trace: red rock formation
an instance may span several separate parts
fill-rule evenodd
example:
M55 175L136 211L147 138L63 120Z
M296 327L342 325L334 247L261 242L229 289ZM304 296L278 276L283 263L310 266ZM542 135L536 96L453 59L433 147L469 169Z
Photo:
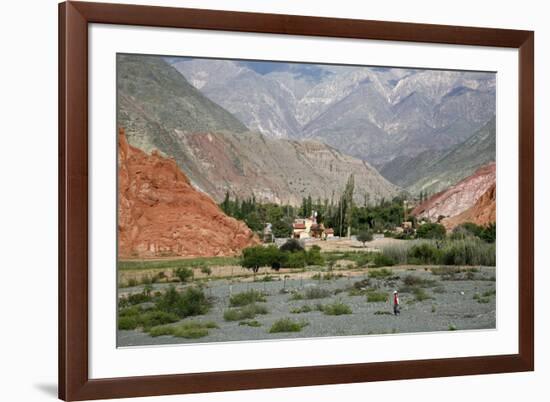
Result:
M259 243L257 238L244 223L231 218L224 214L211 198L195 189L173 160L161 156L155 151L150 155L128 144L123 129L119 129L118 139L118 195L118 258L149 258L167 256L225 256L238 254L242 248Z
M480 168L474 173L448 189L436 194L415 208L411 213L418 218L425 218L431 221L435 221L441 216L448 218L459 215L473 207L476 203L491 187L495 186L496 174L496 166L494 162Z
M451 230L455 227L466 222L472 222L484 226L496 222L496 184L493 184L477 201L473 206L460 214L451 218L443 219L441 223L445 226L447 230Z

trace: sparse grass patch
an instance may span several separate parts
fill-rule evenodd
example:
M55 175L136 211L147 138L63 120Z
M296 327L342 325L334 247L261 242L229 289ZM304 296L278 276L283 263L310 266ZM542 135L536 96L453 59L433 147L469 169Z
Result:
M154 326L171 323L178 321L179 317L175 314L157 310L144 311L137 307L133 307L119 311L118 330L130 330L140 328L147 330Z
M224 313L224 320L229 321L239 321L251 319L255 318L258 314L267 314L268 310L265 306L261 305L254 304L250 304L240 308L227 309Z
M374 312L374 315L392 315L394 314L388 311L379 310Z
M303 321L298 322L293 320L289 318L284 318L278 320L274 322L269 331L270 333L291 332L300 332L305 326L309 325L307 322Z
M331 292L327 289L316 287L312 287L307 289L306 289L304 293L300 293L296 292L292 293L291 300L298 300L309 299L307 300L325 298L331 296Z
M351 308L347 305L341 302L334 302L334 303L323 305L320 310L321 311L326 315L339 315L352 314L352 312Z
M230 306L235 307L243 306L251 304L258 302L266 302L266 297L262 292L252 289L245 292L238 293L231 296L230 301Z
M163 325L150 328L148 332L150 336L155 337L166 335L182 338L195 339L209 335L209 329L218 328L217 324L213 322L193 322L186 322L175 325Z
M381 269L372 269L368 271L368 276L371 278L384 279L392 276L392 272L387 269L383 268Z
M417 287L415 288L414 288L413 292L415 299L415 300L421 302L425 300L433 299L423 288Z
M295 314L308 313L314 310L313 309L310 305L305 304L300 307L297 307L291 308L290 313Z
M367 294L367 302L386 302L387 298L387 294L385 292L369 291Z
M408 275L403 279L403 283L407 286L426 287L430 287L435 286L436 282L436 281L428 279L425 279L418 276L412 275Z
M239 326L259 327L262 325L262 324L256 320L246 320L248 321L243 321L239 322Z

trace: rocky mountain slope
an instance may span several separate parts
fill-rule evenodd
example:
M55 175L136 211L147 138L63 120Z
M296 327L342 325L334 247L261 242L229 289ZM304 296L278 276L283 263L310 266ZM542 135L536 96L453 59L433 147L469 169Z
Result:
M469 138L445 151L425 151L414 157L401 156L396 158L382 167L380 173L390 181L408 190L415 195L422 191L433 193L438 192L454 184L473 173L479 167L494 161L496 156L496 136L495 117L491 120Z
M369 164L358 159L345 155L331 147L312 140L302 141L268 138L258 133L249 132L229 113L203 96L180 74L162 58L146 57L143 66L135 56L119 57L119 126L127 129L129 143L147 152L156 148L163 154L172 157L197 188L213 197L217 201L221 201L227 191L241 198L255 196L258 200L299 204L303 198L310 195L314 198L328 199L339 196L350 174L355 175L357 201L363 202L366 192L372 202L384 198L388 199L396 195L400 189L387 181ZM234 73L224 70L227 75L214 74L221 81L230 80ZM195 86L200 86L199 77L195 77Z
M183 157L177 138L177 131L217 131L228 130L234 132L243 132L248 129L229 112L205 97L194 87L185 80L181 80L181 75L161 58L156 56L132 55L117 55L117 99L118 103L117 126L125 128L130 143L148 152L154 149L173 157Z
M128 144L124 130L120 129L118 137L118 258L147 258L173 256L224 256L237 254L244 247L258 243L258 240L243 222L238 221L225 215L211 198L195 189L173 160L165 158L154 152L150 155Z
M445 226L447 230L451 230L455 227L466 222L472 222L477 224L483 226L496 222L496 184L492 184L489 188L476 202L474 205L463 212L450 218L443 219L441 223Z
M250 128L272 137L306 138L317 139L351 155L365 159L377 166L381 166L397 156L413 157L424 151L443 150L465 140L495 115L495 74L489 73L404 69L391 68L245 62L225 60L183 59L173 62L179 72L210 98L233 113ZM279 68L270 68L263 72L258 66L279 64Z
M496 167L495 163L491 163L480 168L473 174L446 190L436 194L416 207L411 213L418 218L425 218L431 221L437 221L440 217L451 218L461 214L473 207L496 183ZM470 212L468 216L473 216L473 212Z
M398 194L399 189L385 179L366 162L346 155L324 144L314 141L299 141L267 138L261 134L252 132L236 134L227 133L195 133L181 134L179 138L187 153L186 162L182 167L196 186L220 202L228 190L232 197L254 197L258 200L272 202L299 205L304 197L311 195L312 199L328 200L339 197L350 174L355 176L355 197L357 202L364 203L365 193L371 202L375 202L383 198L390 199Z

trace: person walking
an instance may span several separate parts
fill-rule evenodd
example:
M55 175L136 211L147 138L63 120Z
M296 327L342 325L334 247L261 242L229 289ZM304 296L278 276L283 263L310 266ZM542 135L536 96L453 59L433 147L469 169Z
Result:
M394 315L396 315L396 316L400 314L399 295L397 291L398 290L394 290L393 295L393 307Z

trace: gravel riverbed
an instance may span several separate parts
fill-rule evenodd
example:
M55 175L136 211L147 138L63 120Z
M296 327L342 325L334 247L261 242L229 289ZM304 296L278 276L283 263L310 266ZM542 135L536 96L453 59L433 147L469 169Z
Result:
M268 282L233 282L223 279L208 281L204 292L215 301L209 312L201 316L187 318L179 322L194 321L214 321L219 328L211 329L206 337L195 339L187 339L168 336L152 337L138 330L119 330L117 342L119 347L168 344L222 342L290 338L302 338L401 333L480 329L496 329L495 267L480 267L471 278L452 278L432 274L428 268L419 267L412 269L394 269L390 279L371 279L371 285L376 291L388 295L385 302L368 302L365 294L353 296L346 291L356 282L366 278L368 274L343 277L329 280L297 279L276 280ZM237 321L229 322L224 320L223 314L229 307L230 295L251 289L259 290L266 294L265 306L270 313L255 318L261 325L257 327L242 325ZM282 318L289 318L309 324L299 332L269 333L272 323ZM411 275L434 283L420 286L429 298L419 301L406 285L404 279ZM330 297L310 300L291 300L291 292L303 293L309 288L319 287L330 291ZM314 309L317 304L329 304L339 302L349 305L353 313L335 316ZM392 293L394 289L400 290L401 314L397 316L392 315ZM294 314L290 311L304 305L312 306L313 312ZM154 289L160 289L169 285L159 285ZM136 288L125 291L140 291Z

